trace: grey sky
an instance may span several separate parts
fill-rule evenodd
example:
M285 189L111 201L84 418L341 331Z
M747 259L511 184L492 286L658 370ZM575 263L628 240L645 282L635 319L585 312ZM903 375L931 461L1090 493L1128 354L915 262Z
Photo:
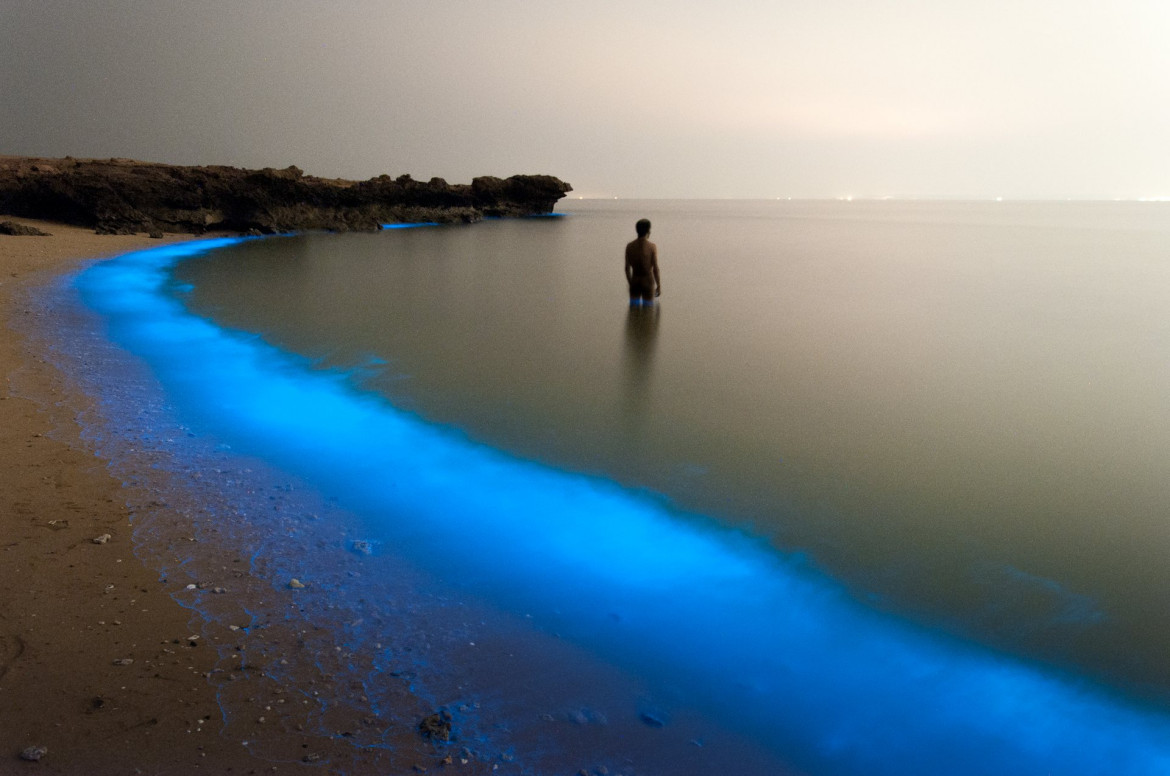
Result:
M591 1L428 2L269 0L0 0L0 154L122 156L177 163L301 167L312 174L358 178L384 173L465 182L475 175L547 172L569 180L581 195L636 197L821 197L830 196L1170 197L1170 4L1164 0L1064 0L719 2Z

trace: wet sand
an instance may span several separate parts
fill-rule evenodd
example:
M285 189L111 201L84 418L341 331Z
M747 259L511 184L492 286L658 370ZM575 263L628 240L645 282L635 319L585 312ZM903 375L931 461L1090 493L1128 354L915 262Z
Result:
M213 638L189 638L203 632L203 621L171 596L179 590L133 554L131 504L150 503L151 494L122 486L83 441L77 418L88 402L12 325L20 316L35 315L24 300L26 288L76 267L79 261L188 238L96 235L86 229L8 217L51 233L50 237L0 236L0 486L0 738L0 773L89 774L144 774L313 772L350 774L417 772L442 766L445 753L404 728L392 763L386 751L361 754L339 737L264 732L266 760L254 756L245 745L249 731L235 724L229 736L222 733L224 715L211 677L222 670ZM21 754L39 746L46 750L37 762L22 761ZM261 712L254 723L258 731L264 724Z

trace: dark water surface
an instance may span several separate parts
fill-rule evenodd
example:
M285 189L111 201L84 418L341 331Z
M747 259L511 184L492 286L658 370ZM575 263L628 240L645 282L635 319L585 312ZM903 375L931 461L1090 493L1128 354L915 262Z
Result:
M263 464L214 463L234 472L276 467L265 486L245 485L249 506L223 510L223 543L245 547L254 567L279 580L293 573L314 579L308 622L342 642L349 665L327 671L363 687L360 703L342 690L329 696L344 708L401 703L386 688L410 664L416 693L470 710L458 724L508 772L547 773L605 762L613 773L1163 773L1170 769L1170 707L1166 487L1170 209L1148 204L641 202L565 202L564 217L340 235L309 235L137 254L97 266L78 281L82 299L107 319L111 337L147 364L190 434L217 456L251 456ZM665 290L660 306L631 310L626 304L620 252L638 217L653 219Z
M528 458L662 493L676 505L766 536L781 551L801 552L877 606L917 617L987 643L1169 697L1170 525L1170 403L1170 209L1150 204L667 202L568 202L563 218L248 243L180 266L192 310L331 367L359 370L360 384L431 422L463 429L470 437ZM662 257L665 295L655 310L626 309L619 250L641 216L651 217Z

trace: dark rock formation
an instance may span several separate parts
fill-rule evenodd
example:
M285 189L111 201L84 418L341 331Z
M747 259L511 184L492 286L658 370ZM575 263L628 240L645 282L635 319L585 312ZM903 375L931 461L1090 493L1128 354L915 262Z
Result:
M16 236L50 236L50 234L37 228L5 220L7 221L0 221L0 234Z
M506 178L476 177L471 184L449 184L439 177L423 183L405 175L395 178L385 175L359 182L308 177L299 168L248 170L229 167L185 167L121 159L91 160L0 157L0 213L57 221L94 228L98 233L197 233L220 231L271 233L304 230L376 230L384 223L429 221L438 222L472 222L487 216L517 216L547 214L572 187L555 177L544 175L519 175Z

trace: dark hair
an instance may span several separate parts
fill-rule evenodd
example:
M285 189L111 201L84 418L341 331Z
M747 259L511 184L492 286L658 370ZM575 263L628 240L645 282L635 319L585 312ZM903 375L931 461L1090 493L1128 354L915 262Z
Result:
M647 219L642 219L636 222L636 234L639 236L645 236L649 234L651 229L651 222Z

